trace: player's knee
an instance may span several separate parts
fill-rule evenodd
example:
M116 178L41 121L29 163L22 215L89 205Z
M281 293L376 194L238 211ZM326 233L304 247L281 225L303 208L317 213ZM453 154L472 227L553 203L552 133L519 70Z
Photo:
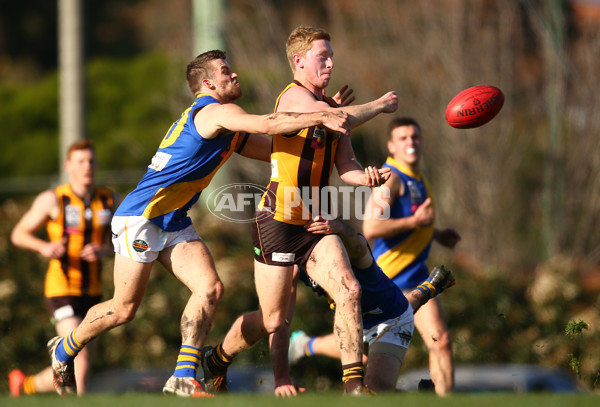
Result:
M286 323L286 321L283 315L273 315L268 318L264 318L263 320L265 331L266 329L267 334L271 334L277 331L283 327Z
M442 352L451 351L451 339L450 335L448 331L444 331L439 334L431 337L433 339L430 343L430 351L438 351Z
M137 305L133 304L124 305L115 310L113 315L114 321L114 325L118 326L132 321L135 317L137 310Z
M347 289L344 292L345 299L352 302L353 303L360 302L361 296L361 291L362 293L361 287L358 281L356 280L352 280L354 281L349 281L343 286Z
M224 293L224 284L218 279L209 285L207 290L205 294L210 303L216 306L220 301Z
M341 286L342 288L336 291L331 292L330 294L332 298L339 308L344 308L350 306L354 308L359 306L361 298L361 288L359 283L355 279L350 281L345 282Z

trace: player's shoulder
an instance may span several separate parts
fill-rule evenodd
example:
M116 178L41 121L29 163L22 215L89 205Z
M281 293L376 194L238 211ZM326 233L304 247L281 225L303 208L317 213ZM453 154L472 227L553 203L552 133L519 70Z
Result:
M58 208L58 204L59 200L55 189L48 189L38 194L34 200L32 205L31 210L42 213L47 214L51 214L55 213L56 209Z
M319 110L319 105L323 105L323 107L327 107L327 104L316 99L314 95L307 89L302 86L290 86L279 96L277 111L315 111Z
M390 176L389 178L383 186L387 186L390 190L394 191L398 191L402 186L403 185L403 181L401 177L397 172L392 169L392 171L390 171Z
M108 187L103 185L101 185L95 187L96 194L101 198L110 198L114 200L118 199L118 195L115 191Z
M49 202L54 201L55 203L58 199L58 194L60 193L58 189L58 188L54 188L52 189L48 189L44 191L43 191L37 195L35 200L38 201L45 202Z
M244 109L238 105L234 103L212 103L203 107L197 114L201 115L203 114L207 116L211 116L216 115L226 116L233 113L245 113Z
M229 129L229 127L233 121L242 119L241 115L247 115L248 113L242 108L234 103L224 103L226 104L213 103L205 106L196 113L194 117L194 124L197 132L202 138L211 139L222 133L224 129Z

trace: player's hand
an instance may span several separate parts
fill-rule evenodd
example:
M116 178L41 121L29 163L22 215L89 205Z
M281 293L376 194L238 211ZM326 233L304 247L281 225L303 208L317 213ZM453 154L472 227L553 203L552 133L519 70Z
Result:
M66 252L66 247L67 241L66 237L60 242L47 242L39 247L39 252L43 257L55 259L62 257Z
M336 111L321 112L322 118L322 124L326 127L335 132L338 132L344 135L350 135L351 127L349 119L349 115L341 109L336 109Z
M89 243L83 247L80 253L80 256L82 260L89 262L97 261L101 259L104 255L104 247L96 243Z
M276 397L295 397L298 393L302 393L306 391L306 388L301 387L294 383L278 385L275 388L274 393Z
M353 89L349 89L348 85L344 85L332 98L338 105L339 106L347 106L354 102L355 98L353 95Z
M456 230L450 228L446 228L448 229L436 230L435 229L434 238L437 242L443 246L448 248L453 249L457 243L461 240L461 237Z
M385 113L391 113L395 112L398 108L398 97L395 91L391 91L379 98L379 102L383 105L383 107L382 111Z
M305 228L308 232L327 235L330 234L336 234L340 232L341 228L341 221L334 219L326 219L319 215L318 215L307 224L306 223Z
M375 167L369 166L364 169L364 175L361 181L361 185L372 187L382 186L391 176L391 169L386 167L379 169Z
M423 226L427 226L433 224L435 219L435 214L431 198L428 197L416 210L413 216L415 218L416 226L418 227Z

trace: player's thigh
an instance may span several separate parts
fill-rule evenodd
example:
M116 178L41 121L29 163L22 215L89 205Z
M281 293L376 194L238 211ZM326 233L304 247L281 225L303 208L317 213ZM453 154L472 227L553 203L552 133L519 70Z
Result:
M115 307L138 305L140 304L145 292L153 263L142 263L134 261L116 252L114 264L114 287L113 302Z
M293 266L277 266L264 264L255 260L254 264L255 284L260 306L265 318L276 317L283 317L287 312L288 305L294 282Z
M213 258L206 244L201 239L181 242L163 249L158 258L159 262L187 286L191 288L204 287L216 284L220 281L218 276Z
M311 278L331 295L346 289L352 285L356 285L357 282L351 269L350 263L347 254L339 236L335 235L327 235L322 238L313 249L309 260L306 265L306 271ZM352 283L349 286L348 282Z
M443 310L439 298L433 298L419 308L419 311L414 316L415 322L415 326L426 344L430 344L438 340L443 335L448 335L448 330Z

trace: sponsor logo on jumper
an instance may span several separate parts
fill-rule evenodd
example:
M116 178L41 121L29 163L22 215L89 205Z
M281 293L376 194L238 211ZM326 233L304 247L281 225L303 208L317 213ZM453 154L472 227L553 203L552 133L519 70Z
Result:
M151 169L152 169L156 171L162 171L166 166L170 160L172 156L173 155L163 152L158 152L154 153L156 154L152 157L151 164L147 167Z

